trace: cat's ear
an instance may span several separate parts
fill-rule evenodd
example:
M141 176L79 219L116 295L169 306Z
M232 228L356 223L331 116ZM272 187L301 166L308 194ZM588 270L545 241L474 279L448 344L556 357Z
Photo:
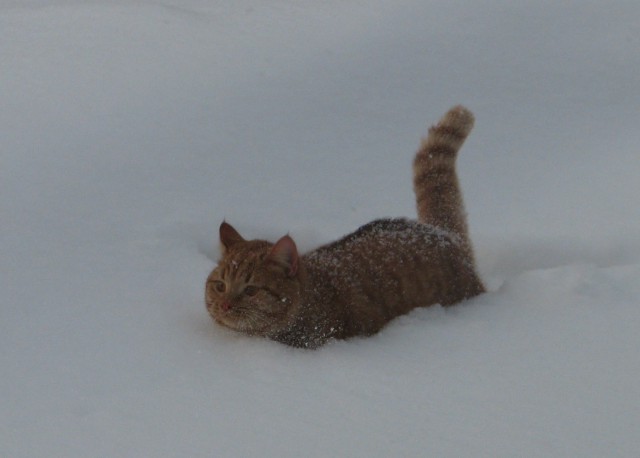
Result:
M273 262L282 267L286 270L288 276L292 277L295 276L298 270L299 262L299 257L296 245L292 238L287 235L278 240L271 250L266 260Z
M224 248L226 250L236 243L245 241L243 237L229 224L224 220L219 229L220 241Z

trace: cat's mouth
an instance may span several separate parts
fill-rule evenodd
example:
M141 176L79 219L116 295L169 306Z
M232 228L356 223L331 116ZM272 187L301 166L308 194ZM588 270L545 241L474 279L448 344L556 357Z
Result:
M215 310L215 309L211 311L211 315L215 322L220 325L224 326L231 329L237 330L238 324L238 318L230 317L228 313L224 312L221 310Z

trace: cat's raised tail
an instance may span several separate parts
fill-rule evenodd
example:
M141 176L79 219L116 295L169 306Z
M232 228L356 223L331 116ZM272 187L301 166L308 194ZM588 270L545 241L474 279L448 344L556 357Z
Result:
M436 226L458 235L464 244L470 248L465 210L461 191L459 185L455 167L456 158L459 150L473 128L474 120L473 114L465 107L459 105L452 108L442 117L438 123L430 128L427 137L423 139L413 163L414 179L414 189L417 201L418 221Z

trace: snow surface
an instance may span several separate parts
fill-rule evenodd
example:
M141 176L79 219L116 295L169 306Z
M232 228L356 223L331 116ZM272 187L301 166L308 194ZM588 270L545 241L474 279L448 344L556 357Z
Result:
M4 0L0 7L0 457L172 457L309 456L640 457L640 157L640 5L637 1L495 2L313 0L144 1ZM203 309L203 283L217 256L217 227L224 217L247 236L276 238L288 232L306 249L334 239L377 217L415 215L410 160L428 126L456 103L466 104L477 116L476 127L460 155L459 168L480 268L491 291L458 307L418 310L393 322L376 337L333 343L317 351L298 350L217 328Z

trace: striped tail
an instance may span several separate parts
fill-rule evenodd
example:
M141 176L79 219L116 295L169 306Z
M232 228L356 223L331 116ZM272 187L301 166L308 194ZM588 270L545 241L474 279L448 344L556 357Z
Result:
M467 109L461 105L451 108L438 123L430 128L428 135L422 142L413 163L414 179L414 189L417 201L418 221L436 226L459 235L466 246L470 249L466 217L462 195L459 185L455 167L455 163L458 152L473 127L474 121L474 115Z

